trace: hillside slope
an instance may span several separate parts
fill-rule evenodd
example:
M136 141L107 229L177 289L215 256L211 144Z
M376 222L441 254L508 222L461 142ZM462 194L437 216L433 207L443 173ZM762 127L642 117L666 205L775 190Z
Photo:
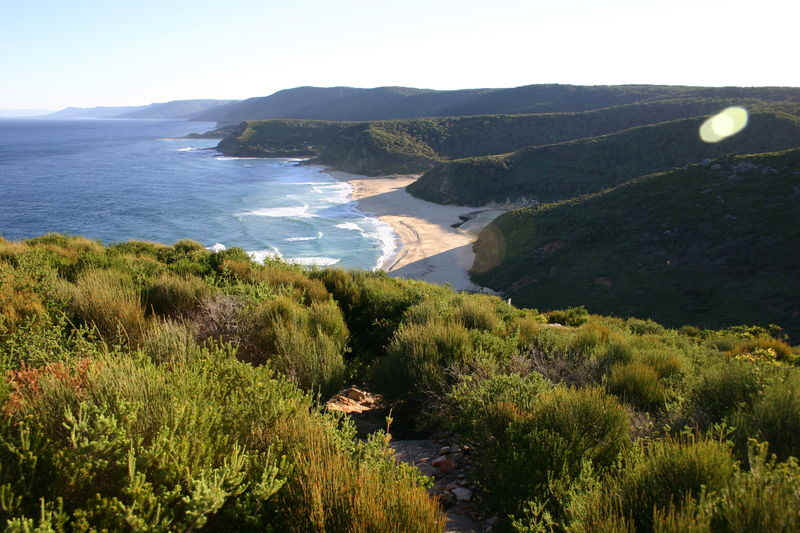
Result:
M399 87L382 87L367 89L348 87L301 87L283 90L268 96L252 98L211 109L193 116L194 120L215 121L222 125L236 124L243 121L279 118L349 121L386 120L421 117L560 112L576 112L640 102L679 98L729 98L800 102L800 88L718 88L634 85L624 86L581 86L550 84L546 85L533 85L504 89L472 89L445 91Z
M540 145L605 134L636 126L712 113L732 104L745 105L752 109L775 106L756 100L679 99L626 105L581 112L510 115L488 115L363 122L337 122L284 119L242 122L217 148L227 155L245 156L304 155L318 155L320 162L342 170L370 175L400 172L422 172L442 160L507 152L533 145Z
M484 230L475 246L474 281L503 292L517 304L543 309L586 304L592 312L649 317L673 326L691 323L710 328L742 322L782 325L796 339L800 334L800 226L800 148L777 153L735 156L710 163L647 176L608 191L555 204L517 210L498 218Z
M690 118L637 127L611 134L544 146L529 147L509 154L457 160L444 163L428 171L407 189L414 195L432 202L479 206L491 202L552 202L602 190L622 183L635 177L729 154L767 152L800 146L800 119L784 113L759 112L751 113L748 127L737 135L715 144L703 143L697 132L704 118Z
M213 108L235 102L234 100L197 99L195 100L179 100L162 103L154 103L139 109L120 114L115 118L144 119L164 119L187 118Z

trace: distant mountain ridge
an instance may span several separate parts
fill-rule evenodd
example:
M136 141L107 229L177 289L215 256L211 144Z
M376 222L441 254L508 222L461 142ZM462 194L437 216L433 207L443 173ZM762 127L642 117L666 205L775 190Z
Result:
M268 96L252 98L212 108L192 116L194 120L213 121L221 125L237 124L243 121L277 118L342 121L365 121L490 114L510 114L564 112L578 112L607 107L677 98L755 98L765 101L800 102L800 88L768 87L747 88L741 87L700 87L645 85L585 86L553 84L538 84L511 88L483 88L445 91L404 87L357 88L351 87L300 87L282 90Z
M116 118L139 119L190 119L197 114L219 106L229 104L236 101L230 100L197 99L195 100L178 100L162 103L155 103L143 106L120 106L81 108L71 107L52 113L41 116L38 118L59 119L81 119L88 118L101 119Z
M131 110L120 115L116 118L155 119L179 118L186 119L192 119L196 115L217 107L235 102L235 100L195 99L197 100L179 100L162 103L153 103L141 109Z
M68 107L64 109L38 117L38 118L59 119L76 119L93 118L97 119L104 118L116 118L121 114L138 111L146 108L148 106L114 106L108 107L102 106L100 107L83 108L77 107Z

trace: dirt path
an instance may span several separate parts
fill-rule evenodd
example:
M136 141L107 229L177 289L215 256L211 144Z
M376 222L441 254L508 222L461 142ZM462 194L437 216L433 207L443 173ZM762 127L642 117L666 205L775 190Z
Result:
M438 498L446 512L447 518L445 533L485 533L491 531L492 520L481 520L482 514L474 501L474 488L469 481L471 451L470 447L438 440L426 439L424 440L399 440L390 442L390 446L395 452L395 459L415 466L421 473L434 479L434 486L428 491ZM354 420L361 437L385 427L386 412L381 397L354 387L349 387L338 394L327 403L328 409L348 413Z

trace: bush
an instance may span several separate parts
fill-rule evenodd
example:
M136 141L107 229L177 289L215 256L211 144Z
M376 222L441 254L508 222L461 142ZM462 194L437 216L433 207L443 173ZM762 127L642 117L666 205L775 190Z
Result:
M736 477L722 493L713 511L711 523L715 532L723 533L750 532L757 533L788 532L800 530L800 493L797 489L800 478L800 466L795 458L779 463L768 456L766 443L760 444L751 444L749 459L750 470L746 473L739 473Z
M529 411L539 394L553 386L543 375L534 372L524 377L517 374L497 374L484 379L479 379L474 376L466 376L447 393L443 403L443 409L448 426L466 433L477 439L481 439L485 429L484 422L492 406L498 403L509 404L521 412Z
M736 358L752 358L759 359L759 353L768 353L767 358L773 358L779 361L793 363L800 357L790 345L783 341L769 337L762 336L754 339L750 339L738 342L730 349L729 355Z
M191 276L182 277L171 273L165 273L150 283L144 292L144 303L147 310L163 316L172 316L187 315L193 312L198 308L200 301L211 293L211 289L207 283L197 277Z
M612 336L606 343L599 348L596 358L601 372L605 373L615 366L631 363L634 359L634 349L622 338L618 336Z
M447 374L447 368L451 365L467 361L472 353L472 344L468 330L458 323L448 323L435 322L426 324L410 324L400 327L387 348L387 355L377 369L376 380L381 391L389 398L395 399L421 394L443 394L450 383Z
M594 469L601 471L613 465L619 454L629 446L631 426L626 410L611 396L596 388L576 389L558 387L540 393L528 411L523 411L510 404L499 402L491 407L483 423L487 433L487 440L477 443L478 457L478 478L485 489L489 505L502 516L520 511L523 501L532 498L548 502L549 513L560 518L563 513L556 498L551 497L551 481L558 479L569 480L579 476L586 461L590 461Z
M545 313L548 319L548 322L561 324L567 326L577 327L582 325L587 322L589 317L588 310L583 306L564 309L566 310L556 310Z
M277 297L243 310L240 320L244 330L242 336L244 343L239 356L250 363L262 364L268 361L277 369L290 377L304 389L318 391L326 396L336 392L341 385L344 375L344 364L343 355L348 336L348 330L338 309L333 302L315 303L311 308L305 307L286 297Z
M294 446L293 462L295 470L284 491L280 492L280 531L313 531L354 532L358 531L431 533L443 531L445 518L436 501L430 498L419 484L419 476L413 468L400 466L386 453L380 434L370 442L377 449L364 451L354 456L343 454L331 440L316 427L308 426L300 433L295 428L289 438L300 440Z
M94 326L105 341L114 344L128 344L135 346L139 341L145 326L144 310L141 304L139 294L134 288L130 279L124 275L113 271L101 270L90 270L79 275L75 285L65 285L65 289L70 298L69 307L74 316L90 326Z
M661 379L678 378L683 374L686 366L685 358L680 352L674 349L659 345L653 342L651 346L640 350L637 359L653 368Z
M157 320L151 322L143 335L141 346L141 350L157 363L166 363L178 361L187 361L194 357L200 349L195 340L194 334L188 324L167 320L162 321Z
M651 442L642 450L632 455L619 471L618 475L607 477L604 483L571 504L570 513L575 517L569 531L586 532L613 530L647 532L654 531L654 515L663 517L661 527L677 523L692 523L694 517L689 513L682 514L680 510L708 493L722 490L727 487L737 473L737 466L727 445L716 441L706 440L687 442L664 440Z
M353 354L366 364L385 355L386 348L400 324L406 311L412 306L425 300L425 292L430 290L448 294L445 289L418 282L402 281L390 278L381 273L349 272L333 269L309 273L312 278L322 281L339 305L344 315L353 339Z
M645 320L634 318L630 318L625 322L628 328L634 335L646 335L650 334L661 335L666 332L665 328L660 324L649 319Z
M489 302L478 297L465 297L459 301L453 314L453 318L461 323L468 329L476 329L488 331L496 330L502 323Z
M284 286L296 289L300 294L306 304L310 304L314 302L325 302L331 297L321 280L311 279L302 272L290 269L288 266L279 266L272 264L254 270L250 276L250 281L255 282L264 282L271 286L278 287Z
M760 375L757 367L749 363L732 360L726 361L708 366L702 370L698 381L689 394L687 408L690 418L701 427L705 428L722 421L739 409L749 410L762 387Z
M443 321L452 319L453 311L450 300L430 298L408 308L403 315L402 322L406 324L425 324L436 321Z
M525 315L517 317L512 321L512 328L518 329L519 343L521 347L529 346L543 326L546 321L546 319L540 315L525 314Z
M667 398L666 389L660 381L658 373L650 365L640 362L632 362L625 364L620 364L613 366L607 379L606 386L609 392L617 396L624 401L644 410L653 410L663 407Z
M337 428L337 421L312 411L310 398L268 370L238 362L225 350L201 350L192 361L174 361L169 365L156 365L146 359L119 354L69 366L61 364L27 372L16 390L15 408L0 420L3 438L0 444L0 483L8 499L0 512L4 523L35 525L39 516L60 521L62 530L261 531L442 531L443 513L420 485L419 475L389 459L382 437L364 445L355 441L352 427Z
M170 248L169 246L159 243L144 241L129 241L110 245L107 249L108 252L123 255L132 255L138 257L146 256L154 258L158 258L160 253Z
M767 386L762 395L753 402L752 411L743 410L734 417L733 425L739 429L739 441L743 445L748 437L769 442L769 451L782 460L791 456L800 458L800 377L794 374L785 377Z
M174 250L179 253L183 254L187 254L192 252L205 250L205 247L200 243L196 241L189 239L183 239L176 242L173 246Z
M17 325L30 318L42 316L46 311L42 300L36 292L36 283L31 277L5 263L0 263L0 329L13 330Z

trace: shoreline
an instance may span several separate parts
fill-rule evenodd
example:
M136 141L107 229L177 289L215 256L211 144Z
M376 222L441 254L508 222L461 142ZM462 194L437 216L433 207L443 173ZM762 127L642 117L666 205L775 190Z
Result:
M359 210L391 226L399 242L396 251L377 268L385 270L391 276L442 284L449 284L456 290L479 292L494 292L471 282L468 272L474 260L472 246L481 230L495 218L508 210L499 208L443 205L416 198L405 191L405 187L418 179L420 175L395 175L368 177L326 168L326 173L339 180L347 182L352 188L351 196Z

